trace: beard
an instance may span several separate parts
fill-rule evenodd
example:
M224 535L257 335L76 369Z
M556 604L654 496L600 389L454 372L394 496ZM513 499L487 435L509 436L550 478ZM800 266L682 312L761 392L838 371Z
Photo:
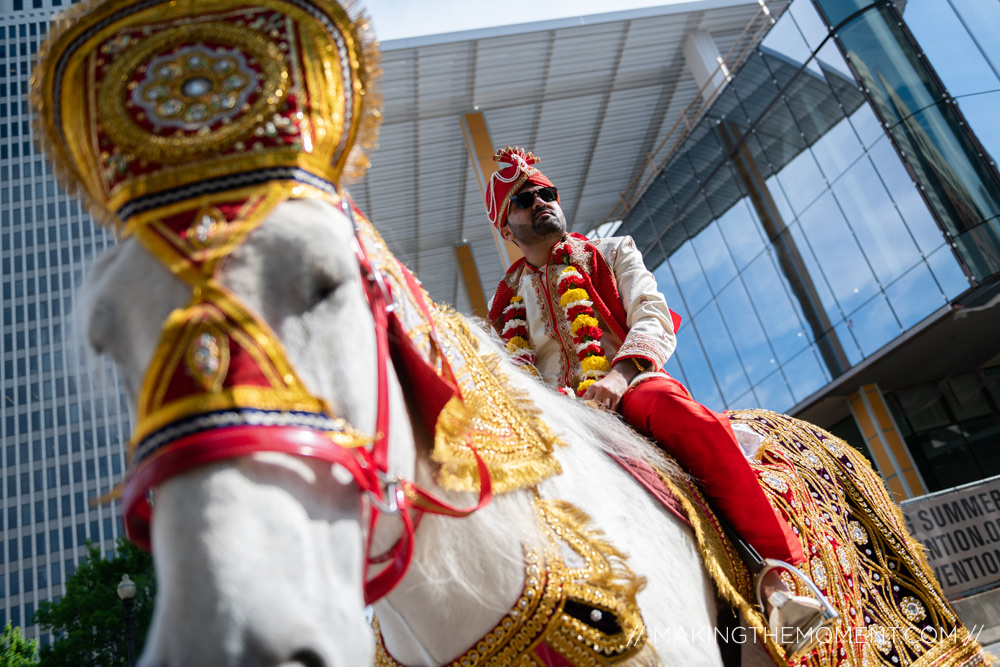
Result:
M566 230L566 224L565 217L561 209L557 208L553 210L546 210L532 219L529 225L517 226L510 226L515 240L519 243L531 245L543 239L564 234Z
M546 212L545 214L541 214L532 221L531 229L539 236L547 236L557 232L561 232L565 231L565 221L561 214L554 212Z

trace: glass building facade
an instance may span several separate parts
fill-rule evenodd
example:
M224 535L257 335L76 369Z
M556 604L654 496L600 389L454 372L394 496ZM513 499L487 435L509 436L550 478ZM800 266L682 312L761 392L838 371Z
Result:
M856 0L794 0L751 56L731 78L624 220L620 232L634 236L671 307L683 316L677 351L667 368L702 402L715 409L762 407L791 413L823 395L832 382L860 368L973 294L990 294L1000 273L1000 183L995 159L1000 156L1000 131L994 119L1000 96L999 1L915 0L905 4ZM931 388L908 387L886 397L928 491L1000 473L995 451L1000 444L999 373L983 368L965 385L972 394L959 398L950 387L962 379L941 377Z
M72 329L73 296L79 288L86 265L112 241L79 205L58 189L50 169L35 146L29 103L29 82L35 56L50 21L64 3L54 0L0 0L0 250L2 265L2 307L0 428L2 432L0 488L0 623L21 626L27 636L50 640L33 625L32 617L40 602L62 596L64 583L85 554L87 540L99 545L103 552L111 551L121 528L117 505L95 503L95 499L110 492L123 470L122 438L130 432L128 409L112 371L105 363L85 360L78 347L79 338Z

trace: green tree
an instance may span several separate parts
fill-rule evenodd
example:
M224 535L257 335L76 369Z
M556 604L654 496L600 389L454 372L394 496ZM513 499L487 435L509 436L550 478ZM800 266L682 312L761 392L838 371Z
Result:
M33 667L39 664L35 658L37 647L37 640L27 640L21 635L20 628L11 626L10 622L8 621L0 637L0 667Z
M67 581L65 596L58 601L41 603L34 617L36 623L51 632L56 641L40 650L40 667L79 667L83 665L106 667L124 667L127 663L127 649L125 635L124 607L116 592L123 574L129 574L137 586L134 603L136 655L140 654L152 613L155 594L155 576L150 555L120 538L114 558L104 559L97 546L88 543L88 557Z

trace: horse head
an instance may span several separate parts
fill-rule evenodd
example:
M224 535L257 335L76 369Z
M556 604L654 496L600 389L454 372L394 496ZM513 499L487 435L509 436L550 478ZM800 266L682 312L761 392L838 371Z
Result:
M160 593L143 663L154 667L205 664L246 664L324 666L369 664L371 657L370 633L365 625L362 579L366 510L358 483L345 468L322 459L267 452L266 442L262 452L193 468L157 484L150 530ZM376 354L372 319L355 255L353 227L340 210L316 199L285 202L227 258L217 279L244 305L263 319L287 352L288 361L311 395L326 397L331 411L365 433L375 433ZM90 344L114 357L126 387L137 396L157 352L163 322L190 302L192 292L135 240L126 240L107 254L91 273L85 313ZM407 429L394 429L393 470L413 470L413 449ZM404 410L397 389L392 394L392 411Z

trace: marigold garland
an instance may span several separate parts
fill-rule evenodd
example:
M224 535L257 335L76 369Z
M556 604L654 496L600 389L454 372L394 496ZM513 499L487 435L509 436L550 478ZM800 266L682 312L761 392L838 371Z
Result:
M515 296L503 312L504 328L501 336L505 340L508 353L516 364L524 370L537 376L536 359L534 352L528 337L527 328L526 311L523 301L523 297Z
M575 351L581 363L582 377L576 388L576 396L583 396L589 386L607 375L611 367L600 342L603 333L594 314L593 303L585 287L586 282L583 276L571 263L571 246L564 242L553 248L553 256L566 266L559 275L556 286L560 297L560 305L564 310L569 323ZM528 336L526 310L522 296L514 296L503 312L504 327L501 336L505 340L507 349L513 361L523 369L537 376L536 358ZM567 388L566 394L573 391Z
M590 385L606 376L610 369L610 364L599 341L603 334L598 321L594 316L593 304L588 293L584 287L585 280L578 270L570 264L563 269L557 281L557 291L560 295L560 304L565 309L577 355L581 362L582 378L576 388L577 395L582 396Z

